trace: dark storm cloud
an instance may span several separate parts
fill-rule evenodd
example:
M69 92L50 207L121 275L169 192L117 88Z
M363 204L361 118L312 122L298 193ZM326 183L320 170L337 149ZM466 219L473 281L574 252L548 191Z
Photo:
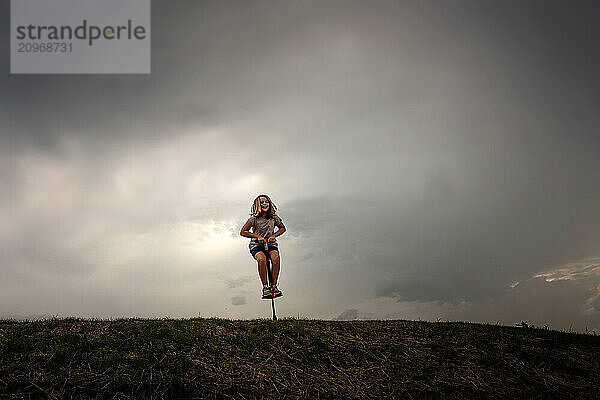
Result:
M253 2L252 6L227 2L179 2L178 7L162 2L153 2L152 75L69 75L9 76L9 61L6 57L2 66L2 87L8 95L2 97L6 128L13 140L31 139L48 146L59 134L96 135L111 141L133 132L146 137L165 134L164 127L185 125L196 121L212 124L246 113L282 98L302 95L302 88L311 89L311 81L295 80L294 76L303 77L301 59L296 66L284 64L285 58L303 45L316 45L302 41L333 33L340 27L361 34L372 48L368 65L373 69L362 74L365 81L345 81L349 85L359 86L367 82L366 90L374 91L382 101L393 101L397 107L405 95L387 91L383 85L399 88L402 77L383 76L386 80L368 79L369 72L402 72L403 58L426 60L435 53L458 65L489 93L488 101L507 96L515 106L509 113L560 114L560 121L551 120L549 127L564 120L566 127L577 121L578 129L569 133L576 137L590 135L597 122L592 105L597 98L598 81L594 73L599 59L594 40L599 35L594 23L598 14L596 3L582 4L576 9L563 3L533 2L524 3L466 2L450 5L381 2L377 7L347 1L324 4L268 2ZM533 131L521 140L553 142L544 132ZM9 31L9 4L4 2L0 23L3 31ZM325 58L312 58L328 77L332 71ZM352 76L343 71L329 83L334 87ZM505 110L484 109L471 111L466 122L481 112L497 113ZM190 103L189 82L194 80L195 98ZM1 43L3 51L8 54L9 38L5 35ZM504 86L500 75L508 76L513 85ZM419 87L406 87L411 95L418 95ZM320 26L325 20L333 26L328 32ZM144 129L127 129L138 120ZM406 20L414 16L420 20L420 25ZM360 99L355 97L346 99L347 105ZM372 107L370 115L378 115L377 108ZM406 37L412 33L412 48ZM399 50L411 50L408 54L399 54ZM515 131L504 134L521 135Z
M488 4L436 12L440 30L448 29L456 41L449 41L460 53L457 60L448 59L449 67L455 62L464 69L460 74L473 74L463 82L471 86L454 88L455 103L448 99L449 114L434 140L460 146L448 146L448 155L454 162L434 168L426 174L424 189L417 200L407 208L393 202L386 192L368 192L368 197L382 212L374 212L357 198L349 204L331 207L331 216L356 204L356 211L343 235L345 242L352 238L363 245L359 247L381 274L378 295L397 295L400 299L442 300L455 302L482 298L501 291L513 279L525 276L550 265L576 260L597 252L599 213L595 205L600 199L597 155L600 141L596 135L598 120L588 110L597 100L598 81L593 71L598 64L598 52L593 43L598 31L589 14L576 18L571 8L564 19L561 6ZM370 168L365 166L364 175L358 174L356 180L377 179L383 175L369 175ZM338 244L324 239L324 246L334 254ZM584 8L578 12L596 15L596 11ZM398 174L399 185L403 175Z

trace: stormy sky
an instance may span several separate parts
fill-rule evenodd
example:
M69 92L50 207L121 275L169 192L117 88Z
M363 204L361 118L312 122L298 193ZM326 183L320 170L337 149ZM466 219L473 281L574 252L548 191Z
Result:
M285 296L277 301L279 316L333 319L393 319L454 320L511 324L524 321L557 329L600 329L600 118L596 110L600 102L600 10L596 2L538 1L251 1L152 1L152 73L148 75L10 75L9 1L0 4L0 100L0 316L183 317L269 318L269 303L260 300L260 285L255 263L248 253L248 239L238 236L256 194L268 193L289 231L279 239L282 262L280 287Z

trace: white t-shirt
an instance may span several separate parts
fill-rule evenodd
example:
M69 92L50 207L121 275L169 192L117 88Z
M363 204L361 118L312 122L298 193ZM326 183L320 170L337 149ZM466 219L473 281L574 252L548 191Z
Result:
M280 229L283 224L280 216L275 215L271 218L267 218L251 216L249 220L252 222L251 232L259 235L268 240L269 237L275 233L274 227L276 226ZM255 248L265 244L260 244L256 238L251 238L249 246L251 250ZM275 238L274 242L269 243L269 246L278 247L278 245Z

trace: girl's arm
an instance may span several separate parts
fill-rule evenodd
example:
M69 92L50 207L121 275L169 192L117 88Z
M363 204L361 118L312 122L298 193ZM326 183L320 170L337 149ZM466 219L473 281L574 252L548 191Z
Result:
M240 235L245 237L258 239L259 243L261 243L265 241L265 239L261 236L257 234L252 233L248 230L252 227L252 222L249 218L248 221L245 223L240 232Z
M272 242L277 237L283 234L286 230L285 226L284 225L282 221L279 227L278 227L279 229L272 235L268 238L268 242Z

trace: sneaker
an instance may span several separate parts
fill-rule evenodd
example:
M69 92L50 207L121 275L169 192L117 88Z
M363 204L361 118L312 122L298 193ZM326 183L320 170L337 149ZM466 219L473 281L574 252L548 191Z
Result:
M268 299L273 298L273 292L271 288L267 286L264 286L262 290L262 299Z
M272 287L273 298L275 298L283 296L282 292L279 290L277 286L273 286L275 287Z

